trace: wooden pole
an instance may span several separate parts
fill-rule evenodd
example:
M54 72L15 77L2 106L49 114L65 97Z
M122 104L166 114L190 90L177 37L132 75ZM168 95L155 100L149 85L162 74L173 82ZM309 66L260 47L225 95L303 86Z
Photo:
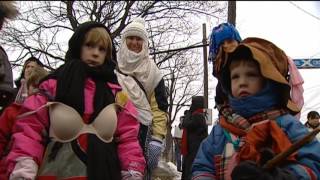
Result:
M203 30L203 59L204 75L204 97L205 101L204 108L208 108L208 66L207 57L208 59L207 50L207 46L205 46L207 43L206 26L206 25L204 22L202 26Z
M228 1L228 22L234 25L235 27L236 25L236 1Z
M288 157L293 153L295 152L306 144L312 141L320 131L320 128L317 128L310 132L308 134L298 141L291 145L291 147L285 151L277 155L266 163L263 167L265 169L269 170L275 167L285 160Z

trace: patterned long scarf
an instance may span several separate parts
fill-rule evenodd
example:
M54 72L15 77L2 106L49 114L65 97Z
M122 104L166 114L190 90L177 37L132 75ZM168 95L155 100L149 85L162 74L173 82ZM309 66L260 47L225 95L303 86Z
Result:
M276 118L287 113L287 110L280 108L275 108L277 104L277 100L276 96L272 95L273 83L266 83L268 84L262 91L255 95L242 100L232 99L231 105L225 104L219 107L220 117L219 123L224 129L224 133L227 138L227 143L221 156L215 157L217 173L217 179L229 179L232 171L239 161L248 160L252 160L259 163L260 159L260 152L261 148L268 147L272 149L277 154L282 152L291 146L291 143L285 134L275 121ZM244 101L248 100L252 103L251 99L255 99L258 101L252 104L256 107L249 106ZM288 158L292 161L294 158L294 154ZM252 115L248 118L244 118L243 114L247 116ZM249 112L245 112L246 108ZM265 109L265 111L261 111L261 109Z
M235 166L241 161L248 160L252 160L259 163L261 158L260 153L260 149L264 147L269 147L277 154L282 152L288 149L291 145L291 143L285 134L277 124L274 120L279 116L283 115L287 113L287 111L282 109L275 109L263 112L256 115L250 118L246 119L228 109L224 109L224 113L228 114L233 116L228 119L234 118L232 122L243 122L235 124L228 122L227 118L222 115L219 122L224 129L224 133L227 138L227 143L223 152L221 156L215 157L215 163L217 175L217 179L229 179L232 171ZM288 160L294 160L295 153L288 158ZM253 124L248 127L245 126L248 124Z

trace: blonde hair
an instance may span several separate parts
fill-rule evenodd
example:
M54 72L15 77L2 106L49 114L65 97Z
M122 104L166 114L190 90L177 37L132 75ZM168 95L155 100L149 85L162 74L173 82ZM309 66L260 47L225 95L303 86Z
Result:
M112 42L110 36L105 28L99 27L95 27L97 28L93 28L86 33L85 38L85 39L84 43L101 44L106 48L106 59L109 60L111 59L112 55Z
M29 78L27 80L27 87L31 86L36 87L38 87L40 80L41 80L49 74L49 72L42 67L40 66L36 66L32 71Z

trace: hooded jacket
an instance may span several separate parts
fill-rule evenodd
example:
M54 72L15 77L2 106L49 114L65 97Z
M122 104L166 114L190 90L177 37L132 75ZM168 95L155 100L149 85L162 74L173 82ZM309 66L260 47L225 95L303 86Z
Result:
M13 86L13 77L12 72L11 65L8 59L8 57L6 53L2 47L0 45L0 91L1 93L5 93L8 95L6 96L0 96L0 116L2 112L7 106L8 106L13 99L15 92Z
M0 115L5 107L7 107L13 99L14 96L16 92L14 91L13 86L13 79L11 66L6 53L4 49L0 46L0 94L1 92L0 101ZM14 6L14 1L1 1L0 4L0 31L2 28L3 24L6 20L15 18L19 13L15 5ZM2 95L6 93L6 96Z

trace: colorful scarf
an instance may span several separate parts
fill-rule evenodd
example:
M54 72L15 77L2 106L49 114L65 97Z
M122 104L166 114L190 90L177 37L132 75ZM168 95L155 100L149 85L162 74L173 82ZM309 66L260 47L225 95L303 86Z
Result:
M256 115L248 119L246 119L232 112L228 112L238 118L233 122L240 121L244 121L243 125L244 124L253 124L247 128L246 128L240 124L232 124L222 115L219 122L224 129L224 133L227 137L228 141L223 152L221 156L215 157L215 163L217 175L219 175L220 179L229 179L232 171L235 166L241 161L248 160L252 160L259 163L260 159L260 149L264 147L269 147L277 154L282 152L288 149L292 145L290 141L282 130L277 124L274 120L277 117L283 115L287 113L287 111L280 109L273 109ZM288 160L294 160L295 153L288 157ZM228 111L225 108L224 111Z
M252 160L259 163L261 158L260 154L260 150L265 147L271 148L276 155L286 150L291 146L291 142L275 121L276 118L289 112L280 108L275 108L277 100L277 96L272 93L273 83L268 82L265 88L260 92L253 96L241 99L229 98L230 105L226 104L220 107L220 118L219 123L224 129L224 133L228 141L221 156L215 157L215 163L217 171L217 175L222 179L230 179L230 176L233 169L240 161L248 160ZM287 159L290 160L294 160L294 154ZM244 115L250 118L244 118ZM253 101L254 98L257 101ZM252 104L248 104L249 101Z

